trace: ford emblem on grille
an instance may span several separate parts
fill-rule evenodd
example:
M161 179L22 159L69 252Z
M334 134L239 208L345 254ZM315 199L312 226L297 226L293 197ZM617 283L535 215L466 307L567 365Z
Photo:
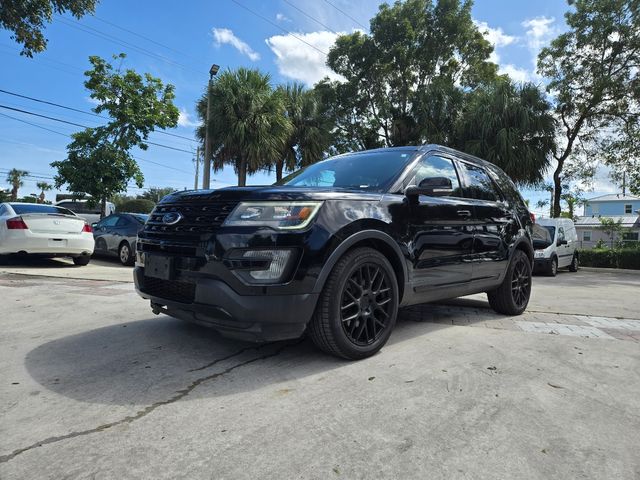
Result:
M165 214L162 218L162 222L167 225L173 225L177 223L184 218L182 214L178 212L170 212Z

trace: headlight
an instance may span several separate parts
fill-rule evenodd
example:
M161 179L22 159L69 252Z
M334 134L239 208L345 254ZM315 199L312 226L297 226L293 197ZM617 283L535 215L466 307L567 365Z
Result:
M322 202L307 201L296 201L286 202L243 202L238 205L227 218L222 226L268 226L277 229L301 229L307 226L312 220L320 209Z
M544 251L540 250L534 252L536 253L534 254L535 258L543 258L544 256Z

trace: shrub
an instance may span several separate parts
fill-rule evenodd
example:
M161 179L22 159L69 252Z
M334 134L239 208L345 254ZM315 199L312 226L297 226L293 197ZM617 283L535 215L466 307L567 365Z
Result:
M640 250L635 248L611 249L587 249L579 251L580 264L587 267L611 268L632 269L640 269Z
M121 203L117 207L117 211L119 212L138 213L142 213L146 214L151 212L155 206L155 204L153 201L146 199L134 199L130 200L127 200Z

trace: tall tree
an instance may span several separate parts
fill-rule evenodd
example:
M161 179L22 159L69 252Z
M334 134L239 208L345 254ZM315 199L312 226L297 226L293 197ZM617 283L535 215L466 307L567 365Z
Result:
M327 89L331 87L340 107L335 110L338 129L362 148L414 144L437 140L441 143L450 138L452 121L455 117L456 107L465 91L496 77L497 66L487 60L493 49L471 19L471 0L407 0L391 5L383 4L371 22L370 34L360 32L339 36L329 53L327 65L344 78L344 82L325 82L320 87L328 95Z
M607 160L615 166L620 158L632 151L640 138L640 79L638 75L640 64L640 0L568 0L572 8L565 16L569 30L553 40L549 46L541 51L538 60L538 72L550 79L546 89L554 96L555 110L559 120L559 136L565 141L554 155L557 165L553 173L554 189L553 214L558 217L561 212L562 182L571 177L592 177L599 160Z
M213 81L208 92L211 97L210 121L208 125L214 172L222 169L225 164L233 165L238 177L238 186L246 185L247 175L274 164L280 158L293 127L285 112L284 96L281 91L272 89L270 76L255 69L239 68L237 70L224 72ZM200 139L205 140L207 97L206 92L197 104L197 111L203 123L196 131Z
M0 11L0 27L12 31L11 38L24 47L20 54L30 57L45 50L47 46L47 40L44 36L43 31L45 24L51 22L54 14L62 14L68 11L78 19L87 14L93 14L98 0L2 0Z
M57 188L67 185L68 190L77 194L88 194L102 203L102 216L105 212L106 199L127 189L128 182L132 180L141 188L144 178L137 163L130 153L133 148L147 149L146 138L156 128L176 127L179 113L173 102L175 89L172 84L163 85L162 81L146 73L144 77L129 68L123 72L99 57L93 56L89 58L93 68L85 73L88 77L84 86L91 91L90 97L100 103L92 110L97 113L107 113L110 119L105 125L88 129L72 135L73 140L67 147L68 155L65 160L53 162L52 166L59 170L54 180ZM121 62L127 57L121 54L113 57Z
M37 188L41 191L38 198L38 202L40 203L44 203L45 201L45 192L53 189L53 185L43 181L39 182L37 182Z
M308 90L302 85L298 83L293 83L279 88L284 98L285 112L293 127L282 152L275 162L276 179L281 181L284 168L291 170L314 163L320 160L328 149L331 141L331 122L322 107L319 95L314 90Z
M24 177L28 176L30 172L13 168L8 172L6 181L11 185L10 201L16 201L18 197L18 193L19 189L24 185Z
M518 184L531 185L542 183L544 173L549 166L550 153L555 150L555 124L550 105L538 88L532 84L515 85L505 78L479 88L469 94L461 115L455 125L456 131L455 146L459 149L487 160L499 166Z

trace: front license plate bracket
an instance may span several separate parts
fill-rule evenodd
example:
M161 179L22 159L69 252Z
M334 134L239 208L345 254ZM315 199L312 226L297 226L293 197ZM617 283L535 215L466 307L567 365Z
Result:
M175 272L174 263L174 258L172 257L157 255L151 255L147 253L145 256L145 276L167 280L172 280Z

